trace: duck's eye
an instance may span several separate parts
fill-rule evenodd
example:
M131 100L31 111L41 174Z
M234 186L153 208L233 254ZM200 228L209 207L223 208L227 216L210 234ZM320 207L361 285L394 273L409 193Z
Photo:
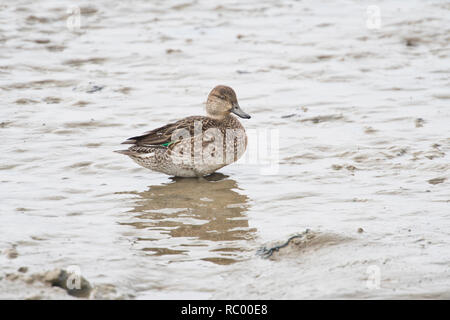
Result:
M215 95L217 98L225 100L226 98L226 96L221 94L215 94Z

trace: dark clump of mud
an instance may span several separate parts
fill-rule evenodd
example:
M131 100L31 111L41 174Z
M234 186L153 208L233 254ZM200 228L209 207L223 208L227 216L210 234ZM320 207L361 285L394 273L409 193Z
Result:
M43 280L41 280L54 286L59 287L67 291L68 294L77 297L89 297L92 290L90 283L83 277L77 275L69 274L66 270L62 269L54 269L56 270L46 272L43 276Z
M300 120L300 122L310 122L315 124L325 122L334 121L345 120L344 116L339 114L340 115L329 115L317 116Z
M5 250L4 250L3 254L9 259L16 259L19 255L17 251L15 246L14 246Z
M438 177L440 178L436 178L428 180L428 183L435 185L438 184L443 183L446 179L442 177Z
M310 251L316 251L324 247L336 245L346 242L353 238L346 237L336 234L315 232L308 229L302 233L294 235L289 238L285 242L269 246L264 246L257 251L257 255L258 255L264 258L277 261L291 256L298 257L298 255L304 254Z

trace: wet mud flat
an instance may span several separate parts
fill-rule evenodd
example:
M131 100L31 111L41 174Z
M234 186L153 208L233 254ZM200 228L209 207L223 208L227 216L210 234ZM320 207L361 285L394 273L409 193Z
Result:
M443 288L429 293L420 292L426 287L434 286L439 287L441 282L447 281L447 276L443 274L434 274L430 271L418 273L414 265L402 265L398 260L410 260L413 264L414 258L402 255L401 259L392 254L393 249L374 243L368 244L364 239L368 236L360 229L353 234L343 235L324 231L318 232L310 231L293 235L284 242L280 242L260 248L258 255L262 258L235 265L233 271L225 278L235 285L215 294L214 299L231 299L244 290L247 295L246 299L269 299L274 296L283 299L380 299L387 296L397 299L449 299L450 295L447 289ZM372 254L366 255L363 260L358 253L370 246ZM317 269L327 270L318 274Z
M341 299L449 298L450 276L450 159L449 108L450 44L449 4L445 1L378 2L381 17L379 28L367 28L368 6L357 1L336 1L326 5L312 1L262 1L213 3L206 1L114 1L80 2L78 9L68 2L23 0L2 4L0 34L0 95L0 135L2 142L0 164L0 297L10 299L123 299L236 298L299 299L322 298ZM277 165L268 171L266 161L236 163L205 179L176 179L147 171L113 152L128 138L189 115L203 115L206 94L218 83L233 87L243 108L253 117L243 123L249 135L248 156L257 150L261 137L277 131L279 152L261 156L275 156ZM60 280L61 270L77 270L92 288L82 296L71 295ZM267 258L258 254L262 248L273 249Z

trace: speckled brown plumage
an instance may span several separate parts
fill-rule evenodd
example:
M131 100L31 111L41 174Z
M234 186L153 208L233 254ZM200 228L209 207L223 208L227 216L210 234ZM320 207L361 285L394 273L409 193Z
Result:
M210 174L228 164L237 161L245 151L247 144L247 138L244 128L237 118L230 114L230 111L244 118L251 118L240 109L233 89L225 86L218 86L209 93L206 107L208 116L191 116L155 129L138 136L127 139L123 144L134 144L129 149L116 151L129 156L140 165L155 171L161 172L171 175L188 177L205 175Z

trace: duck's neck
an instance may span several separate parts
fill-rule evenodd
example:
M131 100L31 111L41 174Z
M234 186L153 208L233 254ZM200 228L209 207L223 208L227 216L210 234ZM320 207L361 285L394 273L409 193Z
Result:
M207 116L218 121L225 121L229 119L230 117L234 117L230 114L219 114L221 115L213 114L207 114Z

